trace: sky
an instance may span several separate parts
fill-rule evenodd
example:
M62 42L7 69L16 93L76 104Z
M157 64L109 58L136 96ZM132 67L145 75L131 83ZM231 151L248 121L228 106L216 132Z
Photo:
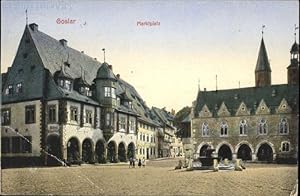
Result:
M280 84L287 83L287 72L286 68L290 62L290 49L295 40L295 24L299 24L299 1L161 1L69 1L59 0L57 1L1 1L1 72L7 72L7 67L11 66L26 24L26 17L25 10L28 9L28 23L35 23L39 25L39 30L57 39L66 39L69 46L103 62L103 47L106 51L106 62L112 65L115 74L120 74L121 78L133 85L149 107L155 107L179 110L186 106L191 106L197 95L198 89L216 90L216 82L218 90L235 88L252 87L256 84L254 72L262 34L262 25L265 25L264 32L264 39L272 71L272 84ZM138 22L155 22L160 25L142 26ZM74 20L73 24L59 24L58 20Z

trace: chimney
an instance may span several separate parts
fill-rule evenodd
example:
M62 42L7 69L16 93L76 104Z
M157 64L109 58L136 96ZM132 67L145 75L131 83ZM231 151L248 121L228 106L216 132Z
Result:
M84 51L81 51L82 54L84 54Z
M38 31L38 25L35 23L31 23L33 24L29 24L29 26L32 30L33 31Z
M116 75L119 80L120 78L120 74L118 74Z
M206 88L204 88L204 92L206 92Z
M97 61L97 58L95 58L93 59Z
M67 45L67 40L63 39L59 40L59 41L65 48Z
M108 67L112 72L112 65L108 65Z

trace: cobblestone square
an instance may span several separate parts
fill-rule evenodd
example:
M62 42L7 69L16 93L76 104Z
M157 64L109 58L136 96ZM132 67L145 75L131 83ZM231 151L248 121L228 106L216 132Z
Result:
M280 196L289 195L293 188L297 177L297 165L255 164L246 164L246 168L243 172L233 171L222 171L216 172L195 170L197 171L173 170L179 159L162 160L148 161L145 168L129 168L126 164L103 165L87 165L67 167L24 168L10 169L6 169L2 170L2 194L15 194L40 195L44 194L63 195L206 195L210 196L219 195L276 195Z

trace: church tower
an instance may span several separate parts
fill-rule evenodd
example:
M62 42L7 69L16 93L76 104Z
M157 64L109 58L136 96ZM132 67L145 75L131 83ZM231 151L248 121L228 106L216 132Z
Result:
M299 44L296 43L296 39L295 41L291 48L290 53L290 64L287 68L287 76L288 84L291 85L299 85Z
M268 58L267 53L265 46L263 37L262 37L257 62L255 72L255 86L258 87L270 86L271 84L271 70Z

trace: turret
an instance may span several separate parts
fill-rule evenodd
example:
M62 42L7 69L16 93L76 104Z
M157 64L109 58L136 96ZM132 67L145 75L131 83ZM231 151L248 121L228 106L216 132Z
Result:
M287 76L288 84L291 85L299 85L299 44L296 43L296 39L295 41L291 48L290 53L290 64L287 68Z

